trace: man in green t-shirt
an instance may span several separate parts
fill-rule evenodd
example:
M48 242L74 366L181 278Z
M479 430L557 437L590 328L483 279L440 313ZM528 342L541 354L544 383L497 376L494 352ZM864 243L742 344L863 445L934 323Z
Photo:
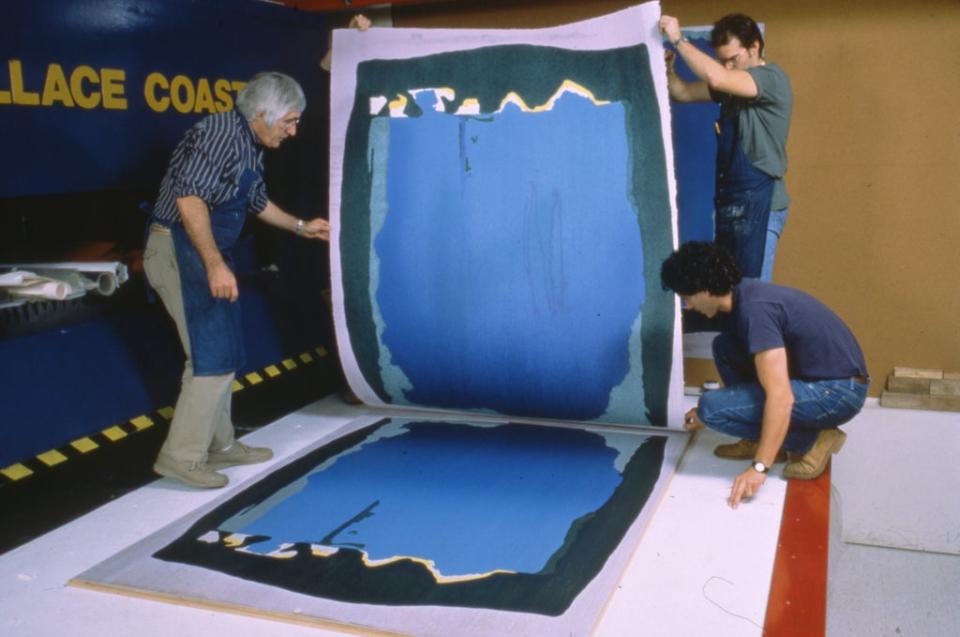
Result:
M664 15L660 21L660 29L699 80L685 83L673 69L674 53L668 53L668 87L671 98L680 102L716 101L722 106L718 123L717 176L715 195L716 241L733 253L744 276L771 280L776 245L785 223L789 201L783 181L787 166L786 144L791 118L793 97L789 79L781 67L763 59L763 37L756 22L744 14L731 14L714 23L710 39L717 55L715 60L689 42L682 34L677 18Z

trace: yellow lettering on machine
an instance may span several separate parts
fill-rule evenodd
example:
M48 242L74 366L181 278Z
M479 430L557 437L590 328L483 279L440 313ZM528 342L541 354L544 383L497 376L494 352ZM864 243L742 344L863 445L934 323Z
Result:
M127 106L127 101L124 95L125 70L121 69L103 68L100 72L103 101L103 105L105 109L121 110L126 110Z
M226 112L232 110L234 105L233 97L230 92L231 86L230 81L223 79L217 79L214 84L214 93L216 97L216 108L218 112Z
M197 83L196 90L196 99L193 110L197 113L204 112L212 114L215 110L213 98L209 82L206 78L200 78Z
M48 68L43 90L41 104L44 106L50 106L56 103L59 103L67 107L74 107L75 103L71 95L67 79L60 65L55 63L51 63Z
M99 91L95 91L90 93L85 92L84 83L99 84L99 77L96 71L92 68L88 66L78 66L72 73L70 79L70 86L73 97L78 106L85 109L95 109L100 103L101 95Z
M13 103L23 105L38 105L40 101L39 93L35 92L26 91L24 87L22 64L20 60L12 59L8 61L10 85Z
M170 87L170 99L175 110L184 114L192 112L195 98L195 92L193 84L187 76L182 75L178 75L173 78Z
M164 112L169 109L170 99L164 94L158 97L157 92L157 88L161 89L165 92L169 87L169 83L164 75L158 72L152 72L147 77L144 84L144 97L147 104L153 111L160 113Z

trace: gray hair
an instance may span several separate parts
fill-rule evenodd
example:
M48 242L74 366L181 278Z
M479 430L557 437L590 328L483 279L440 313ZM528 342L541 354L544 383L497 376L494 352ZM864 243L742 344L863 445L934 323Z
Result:
M237 109L247 121L252 121L262 113L266 124L271 127L291 111L302 113L306 106L306 99L303 90L297 81L287 75L277 72L262 72L255 75L238 94L236 105Z

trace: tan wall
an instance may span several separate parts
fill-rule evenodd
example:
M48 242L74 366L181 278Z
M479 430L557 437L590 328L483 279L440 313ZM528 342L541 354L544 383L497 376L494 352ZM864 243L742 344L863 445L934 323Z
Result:
M782 65L791 77L795 95L794 118L788 146L789 164L787 183L793 201L777 261L774 281L807 290L836 310L858 335L875 381L870 393L876 395L894 365L943 368L960 372L960 0L784 1L750 0L728 6L766 23L767 58ZM555 25L613 11L635 3L600 0L513 1L464 2L394 9L397 27L531 27ZM678 16L683 25L711 24L728 7L713 0L663 1L663 12ZM716 376L707 363L687 361L688 384Z

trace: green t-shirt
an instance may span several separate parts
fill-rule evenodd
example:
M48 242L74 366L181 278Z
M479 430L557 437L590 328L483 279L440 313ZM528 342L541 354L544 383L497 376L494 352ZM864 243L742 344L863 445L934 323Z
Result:
M775 183L771 210L777 210L788 207L789 200L783 178L787 168L786 144L792 114L793 94L788 76L779 65L771 63L747 69L758 87L758 95L752 99L732 98L728 95L720 95L739 106L739 136L743 151L756 168L777 179Z

